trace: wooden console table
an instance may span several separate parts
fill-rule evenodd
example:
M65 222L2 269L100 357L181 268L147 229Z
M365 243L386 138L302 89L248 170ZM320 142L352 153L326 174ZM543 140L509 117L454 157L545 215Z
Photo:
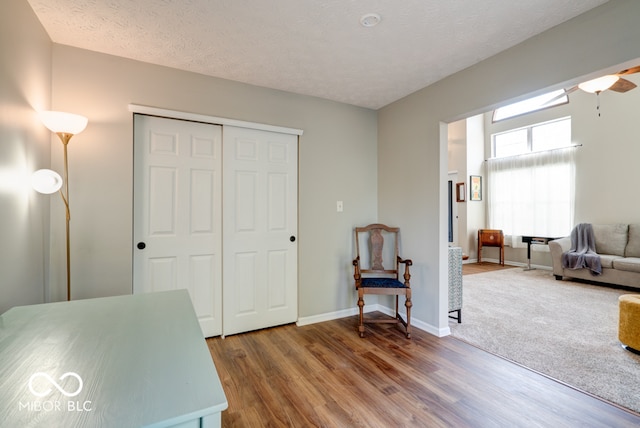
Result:
M504 266L504 236L502 230L488 229L479 229L478 232L478 263L482 263L481 262L482 247L500 247L499 260L500 264Z
M16 307L0 315L0 411L3 426L20 427L40 426L61 427L220 427L221 412L227 408L227 401L209 351L196 318L187 290L172 291Z

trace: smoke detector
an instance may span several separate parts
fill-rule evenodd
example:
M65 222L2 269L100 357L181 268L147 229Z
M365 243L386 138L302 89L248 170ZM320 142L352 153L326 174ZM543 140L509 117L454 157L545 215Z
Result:
M378 14L373 13L369 13L364 15L363 15L360 20L361 25L365 27L373 27L377 25L381 20L381 16Z

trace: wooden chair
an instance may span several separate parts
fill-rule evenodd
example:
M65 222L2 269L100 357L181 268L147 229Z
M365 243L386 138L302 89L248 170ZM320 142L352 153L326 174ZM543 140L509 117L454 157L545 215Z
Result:
M398 256L398 249L399 227L391 227L381 224L371 224L367 226L355 228L356 249L357 255L353 261L355 285L358 295L359 319L358 329L360 337L364 337L364 323L398 323L404 325L407 339L411 336L410 316L412 307L409 268L412 264L411 259L403 259ZM395 318L364 318L364 294L385 295L395 295ZM400 295L405 295L406 322L398 312L398 300ZM404 264L403 282L400 281L400 264Z

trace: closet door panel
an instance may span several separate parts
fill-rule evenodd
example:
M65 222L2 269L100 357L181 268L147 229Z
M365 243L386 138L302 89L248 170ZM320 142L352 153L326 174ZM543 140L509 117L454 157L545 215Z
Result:
M223 239L224 257L223 296L223 334L226 335L294 322L297 318L297 157L298 140L295 135L228 126L223 127L224 178L223 211L224 220ZM252 263L246 263L250 253Z
M221 223L222 186L221 163L222 133L221 126L142 115L134 115L134 228L133 257L134 271L133 292L138 293L180 289L188 290L205 337L220 335L222 331L222 243Z

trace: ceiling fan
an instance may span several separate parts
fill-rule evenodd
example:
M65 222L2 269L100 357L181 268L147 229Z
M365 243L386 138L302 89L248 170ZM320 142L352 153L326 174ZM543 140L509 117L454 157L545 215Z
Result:
M622 76L640 72L640 65L638 66L632 67L613 74L602 76L579 84L567 89L562 93L547 102L546 105L550 105L556 101L580 89L584 91L598 95L603 91L610 90L620 93L624 93L633 89L637 86L635 83L621 77ZM599 108L599 96L598 99L598 115L600 115Z
M604 76L581 83L565 91L566 95L578 89L591 93L599 94L601 92L608 89L616 92L623 93L635 88L637 85L630 81L621 77L622 76L640 72L640 66L636 66L631 68L626 69L614 74Z

